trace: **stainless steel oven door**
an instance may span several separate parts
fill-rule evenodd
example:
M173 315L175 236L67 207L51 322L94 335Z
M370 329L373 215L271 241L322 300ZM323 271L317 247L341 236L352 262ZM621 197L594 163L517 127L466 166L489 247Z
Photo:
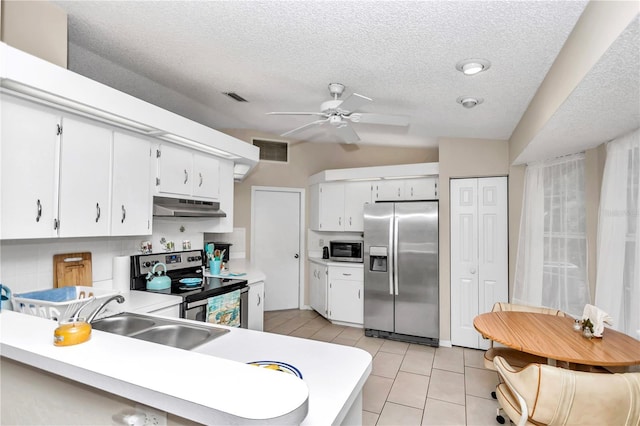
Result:
M207 309L207 305L208 299L201 300L189 303L185 303L185 318L206 323ZM241 289L240 300L240 328L248 328L248 287L245 288Z

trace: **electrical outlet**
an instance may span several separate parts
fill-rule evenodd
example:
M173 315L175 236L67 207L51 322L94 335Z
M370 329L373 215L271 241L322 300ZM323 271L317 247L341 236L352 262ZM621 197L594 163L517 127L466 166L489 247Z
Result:
M324 239L319 239L319 246L322 247L324 246Z
M154 408L148 406L142 405L137 405L136 409L138 413L142 416L144 421L142 424L145 426L167 426L167 417L166 412L158 410Z

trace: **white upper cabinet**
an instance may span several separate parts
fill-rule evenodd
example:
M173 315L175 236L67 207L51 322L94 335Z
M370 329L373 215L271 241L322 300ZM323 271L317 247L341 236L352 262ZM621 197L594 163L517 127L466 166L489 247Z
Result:
M117 236L132 235L151 235L152 207L151 187L149 183L151 178L151 143L147 139L115 131L113 137L113 161L112 184L111 223L111 235Z
M218 200L220 193L220 163L218 159L204 154L194 153L193 156L193 195L198 197L207 198Z
M361 232L364 230L363 225L363 216L364 204L371 203L371 182L364 181L360 182L344 182L344 196L345 202L344 207L345 217L344 230L347 231Z
M189 196L191 195L192 182L193 154L190 150L166 144L158 146L156 155L157 157L157 192L163 194L169 194Z
M404 181L404 199L409 200L431 200L438 199L437 190L438 178L434 177L426 177L424 178L420 178L408 179Z
M374 201L395 201L402 200L404 195L404 180L400 179L394 179L390 180L380 180L373 183L373 197Z
M363 228L363 207L365 203L371 202L371 182L334 182L332 183L323 183L311 186L311 211L310 218L312 230L325 231L346 231L361 232Z
M59 219L59 236L66 237L109 236L110 220L111 153L112 130L103 126L83 120L64 116L63 118L60 162Z
M431 200L438 199L437 190L438 177L424 177L422 178L400 179L381 180L373 183L373 201L394 201L417 200Z
M57 188L58 184L58 165L57 152L59 145L58 126L61 122L61 115L51 109L33 105L24 101L3 95L1 99L1 117L0 170L2 186L0 194L2 210L1 219L1 235L3 239L57 237L56 227L58 210Z
M159 194L195 197L202 199L218 200L220 191L219 184L219 178L220 168L218 159L204 154L196 153L191 150L166 144L162 144L157 147L157 174L156 187Z

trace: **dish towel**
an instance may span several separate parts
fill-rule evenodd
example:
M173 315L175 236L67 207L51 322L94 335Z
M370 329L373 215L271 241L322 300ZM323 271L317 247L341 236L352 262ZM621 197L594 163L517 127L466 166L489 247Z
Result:
M604 323L611 325L613 325L613 321L610 315L593 305L586 304L583 312L582 319L584 320L588 318L593 325L593 332L594 337L602 337L604 329Z
M240 327L240 290L236 290L231 292L209 298L207 302L207 321L210 323L225 325L235 327Z

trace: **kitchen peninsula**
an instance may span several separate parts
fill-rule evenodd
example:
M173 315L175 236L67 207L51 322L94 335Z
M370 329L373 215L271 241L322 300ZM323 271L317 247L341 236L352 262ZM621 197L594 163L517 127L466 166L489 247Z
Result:
M223 336L191 351L187 351L94 330L90 341L76 346L54 347L52 339L57 322L5 310L0 316L0 346L4 368L12 366L12 361L58 376L62 382L71 380L192 421L205 424L327 424L360 423L362 411L362 389L371 369L371 356L361 349L279 335L233 328ZM29 412L11 412L11 396L3 392L2 421L10 423L18 421L34 423L47 417L37 413L38 407L30 407ZM296 366L303 376L302 380L292 375L248 365L247 361L279 361ZM112 424L111 418L104 418L104 424ZM74 408L82 411L82 400ZM11 386L3 377L3 386Z

